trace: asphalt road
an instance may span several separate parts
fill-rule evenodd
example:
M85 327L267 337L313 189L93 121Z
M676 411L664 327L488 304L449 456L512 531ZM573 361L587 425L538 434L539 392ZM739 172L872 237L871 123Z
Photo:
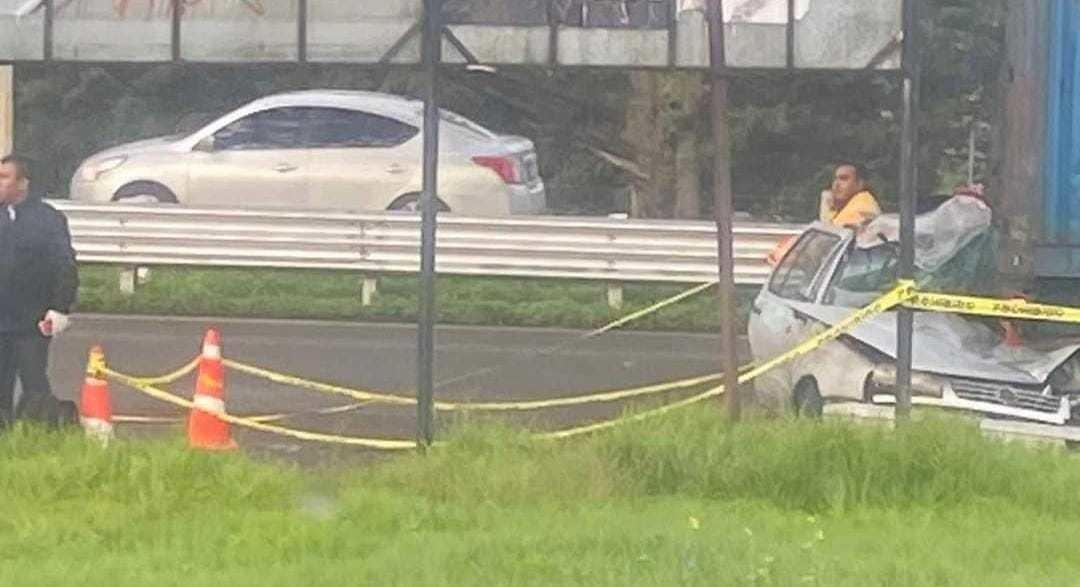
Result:
M90 345L103 344L110 368L139 377L170 372L197 355L205 329L212 326L221 330L225 357L294 375L354 388L414 395L416 376L416 330L414 326L295 321L235 320L79 315L73 328L54 342L50 374L56 396L77 399ZM436 331L436 375L438 400L501 400L546 398L628 387L715 372L718 337L706 335L617 332L584 341L576 331L498 328L444 327ZM278 385L238 373L227 373L227 410L237 414L296 412L348 404L353 400ZM285 426L338 434L380 438L412 439L416 431L415 407L368 406L346 414L327 416L300 416L286 421ZM307 464L331 464L339 460L371 459L369 452L348 447L331 447L233 428L240 446L250 452ZM506 417L536 429L554 429L614 417L627 407L624 402L513 415ZM178 409L114 383L110 387L115 412L134 415L183 415ZM130 424L118 426L119 436L182 435L181 426ZM169 387L179 395L190 398L194 383L190 375ZM452 418L440 415L436 425L442 430ZM494 371L457 379L494 365Z

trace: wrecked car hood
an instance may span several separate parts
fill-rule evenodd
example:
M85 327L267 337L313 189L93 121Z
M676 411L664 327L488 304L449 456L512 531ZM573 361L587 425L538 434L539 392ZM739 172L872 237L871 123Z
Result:
M1002 344L1002 337L985 325L953 314L916 312L914 318L913 353L913 369L948 376L1006 382L1022 385L1045 385L1051 373L1080 349L1080 345L1071 345L1049 352L1044 352L1025 347L1013 347ZM897 341L895 312L887 312L873 317L849 331L847 335L895 359ZM793 310L829 326L835 325L853 313L853 308L830 306L799 302L788 302Z

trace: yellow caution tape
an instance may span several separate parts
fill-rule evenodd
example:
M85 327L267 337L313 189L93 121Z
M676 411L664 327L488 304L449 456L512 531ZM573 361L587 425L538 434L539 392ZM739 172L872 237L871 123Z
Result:
M787 352L769 361L745 371L739 378L739 383L745 383L779 365L805 355L823 344L840 336L867 319L892 308L909 298L913 291L913 284L904 281L899 286L870 305L855 312L834 326L824 330ZM415 449L417 444L413 441L349 437L289 429L227 414L215 414L223 420L239 426L298 439L387 450ZM722 385L692 397L652 410L612 420L564 430L535 434L537 439L564 439L647 419L720 395L725 391ZM194 403L103 366L100 372L154 398L188 409L200 409ZM286 382L296 379L227 360L231 367ZM378 401L391 400L400 403L412 403L414 399L365 393L366 399ZM716 374L681 382L693 381L694 385L717 379ZM572 401L582 403L582 397L547 400L543 403ZM320 387L332 388L340 392L356 393L352 390L319 384ZM612 396L628 392L611 392L600 396ZM670 386L673 384L662 384L651 388ZM520 405L516 404L486 404L491 405ZM311 382L296 381L307 385Z
M893 308L913 296L914 286L912 282L905 281L871 304L855 312L834 326L824 330L789 351L763 363L751 366L739 377L740 383L745 383L784 363L809 353L823 344L840 336L871 317ZM680 388L693 387L718 380L721 376L715 374L669 383L592 395L536 401L461 404L436 401L435 408L448 411L479 410L504 411L533 409L589 403L599 401L615 401ZM415 404L415 398L371 393L308 381L232 361L225 360L226 366L281 383L322 391L349 395L358 399L385 401L401 404ZM538 438L566 438L654 416L722 394L724 390L721 386L661 408L629 417L562 431L540 434Z
M350 388L312 381L290 375L269 370L225 358L222 363L226 368L231 369L277 383L309 390L345 396L362 401L373 401L401 405L415 405L418 400L414 398Z
M781 364L807 354L825 343L838 337L854 328L859 324L876 315L887 311L903 303L913 295L914 289L913 281L901 281L895 288L867 306L856 311L833 326L813 336L789 351L758 365L739 378L741 383L755 378L773 369Z
M623 400L703 385L719 380L721 376L716 373L703 376L621 390L617 390L581 396L574 396L545 400L529 400L505 402L435 402L435 408L444 411L525 411ZM278 383L309 390L351 397L358 400L382 402L399 405L416 405L416 398L347 388L340 386L312 381L226 359L222 363L229 368Z
M918 292L904 304L912 309L1006 318L1072 323L1080 323L1080 308L1031 303L1024 300L1003 300L944 294Z
M610 402L696 386L716 381L721 377L715 374L665 383L590 395L547 400L508 402L436 402L436 409L447 411L524 411L597 402ZM382 402L401 405L416 405L416 398L349 388L309 380L225 359L223 365L239 371L286 385L328 393L347 396L365 402ZM717 280L699 285L582 335L579 340L595 337L690 297L716 285ZM197 356L189 363L173 372L155 377L128 376L147 385L155 386L174 382L192 372L200 364ZM164 418L140 416L116 416L115 421L137 423L163 423L177 421L172 418ZM491 371L496 368L486 368L442 383L448 383ZM288 418L289 414L266 416L278 419Z
M695 295L719 283L718 281L712 281L697 286L638 311L624 317L604 326L585 334L580 338L591 338L607 332L678 302Z
M271 422L284 420L297 417L306 416L332 415L354 411L374 403L369 401L350 404L328 408L296 412L259 415L255 416L251 415L242 417L258 422ZM186 416L161 417L153 416L123 415L113 415L113 421L123 423L135 423L156 424L179 423L186 421Z
M148 385L159 385L172 383L187 375L195 370L199 364L200 358L196 357L184 366L172 372L160 376L152 377L132 377Z
M693 296L717 284L718 280L699 285L626 316L594 330L588 332L568 341L540 350L537 354L551 353L569 346L579 341L594 338L642 317L656 312L666 307ZM435 383L436 389L458 382L479 376L495 372L509 363L503 363L481 368L461 375L442 380Z
M790 350L768 361L747 370L737 379L741 385L780 365L805 355L829 341L839 337L873 316L884 312L902 303L912 295L914 285L910 282L902 281L897 287L869 305L853 313L835 325L817 334ZM717 386L698 395L651 410L616 419L591 424L579 427L535 435L540 439L563 439L612 428L632 422L639 422L724 394L724 386Z
M208 412L225 421L235 425L273 434L304 440L385 450L394 450L413 449L417 447L417 443L413 441L376 439L343 436L295 430L268 424L228 414ZM101 371L114 379L149 396L189 410L194 409L204 410L192 402L123 374L106 367Z
M739 383L744 384L785 363L796 359L841 336L869 318L901 305L914 309L1008 318L1080 323L1080 308L1046 305L1017 300L1000 300L963 296L917 292L913 282L903 281L895 288L871 304L854 312L839 323L822 331L788 351L768 361L742 368ZM590 395L537 401L461 403L436 402L436 408L442 410L526 410L624 399L710 383L720 379L720 375L714 374L674 382ZM222 415L222 419L241 426L300 439L394 450L417 447L414 441L356 438L294 430L265 424L260 419L281 419L291 415L278 414L252 418ZM356 390L302 379L225 359L226 367L284 384L320 391L350 396L368 403L379 402L414 406L416 398ZM537 439L565 439L651 418L724 394L724 386L717 386L691 397L651 410L615 419L563 430L534 434ZM190 371L197 364L197 360L172 374L152 379L130 377L101 366L101 372L151 396L188 409L196 409L193 403L156 388L149 382L164 381ZM329 409L345 411L357 405ZM699 290L714 284L704 284Z
M676 409L691 405L722 394L724 389L722 385L689 398L651 410L630 415L611 420L594 423L587 425L564 430L536 434L535 437L542 440L551 440L564 439L612 428L633 422L638 422L667 413Z
M744 368L738 383L743 384L780 365L805 355L829 341L839 337L867 319L906 302L916 295L913 283L905 281L879 299L786 352L766 362ZM674 382L592 395L536 401L460 404L443 402L435 403L439 410L517 410L568 405L578 405L595 401L611 401L674 389L696 386L717 380L721 376L715 374ZM350 445L389 450L414 448L418 445L413 441L360 438L295 430L267 424L256 419L217 413L221 419L239 426L304 440ZM369 402L382 402L415 405L415 398L367 392L309 381L225 359L228 367L280 383L350 396ZM717 386L699 394L659 408L625 417L574 428L533 435L539 439L564 439L647 419L724 394L724 386ZM101 372L145 394L187 409L200 409L194 403L157 388L141 379L125 375L101 365ZM281 414L262 418L288 417Z
M170 417L166 416L159 417L153 416L123 415L119 414L115 414L111 417L114 422L123 423L154 424L169 424L185 422L186 418L181 416L174 416Z

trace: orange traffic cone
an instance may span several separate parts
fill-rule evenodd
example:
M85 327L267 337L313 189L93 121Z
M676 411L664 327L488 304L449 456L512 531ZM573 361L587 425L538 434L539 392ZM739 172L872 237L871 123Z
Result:
M204 339L193 401L197 409L191 409L188 426L189 447L211 450L230 450L238 447L230 435L229 424L214 414L225 414L224 383L224 373L219 332L211 328L206 334Z
M105 358L102 346L94 346L90 350L84 383L81 390L80 411L80 421L87 436L106 444L113 435L112 411L107 381L104 377Z

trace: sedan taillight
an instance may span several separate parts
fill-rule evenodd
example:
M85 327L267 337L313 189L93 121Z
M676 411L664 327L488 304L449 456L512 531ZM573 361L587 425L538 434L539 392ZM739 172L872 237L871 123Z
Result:
M505 183L512 184L521 183L521 175L518 164L514 158L506 156L477 156L472 158L472 161L477 164L491 169L495 171Z

